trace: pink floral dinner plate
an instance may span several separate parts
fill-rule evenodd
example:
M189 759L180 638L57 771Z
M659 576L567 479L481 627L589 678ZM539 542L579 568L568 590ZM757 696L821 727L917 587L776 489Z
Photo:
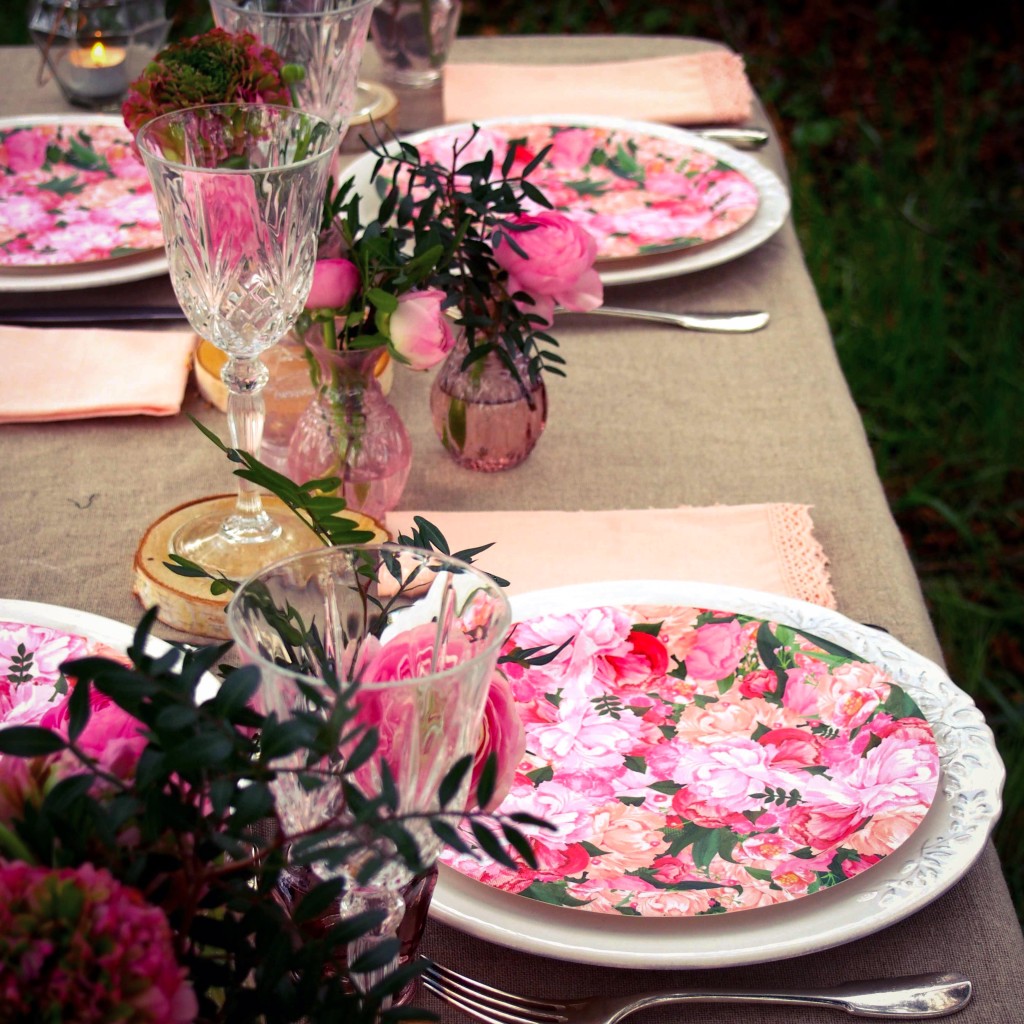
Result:
M527 751L501 812L529 811L555 825L554 831L526 829L539 866L510 870L487 860L446 851L444 863L490 886L553 906L631 917L705 917L785 904L829 889L870 869L902 846L922 823L935 796L940 773L936 738L918 705L884 668L801 627L751 614L685 605L615 602L529 616L514 625L510 644L523 649L565 646L549 664L509 670L527 738Z
M68 118L61 120L44 117L19 119L0 124L0 268L7 271L101 265L105 261L119 261L162 250L163 241L157 208L144 166L134 151L130 134L117 118Z
M519 121L508 123L486 123L458 160L462 164L491 152L499 169L511 149L514 153L511 174L519 173L547 146L550 150L528 178L556 209L581 224L598 242L598 260L629 259L696 247L725 238L745 226L758 213L759 189L744 173L710 150L673 137L599 123L552 123ZM445 133L434 133L416 145L422 158L450 165L454 141L468 138L469 131L464 127Z
M37 721L40 704L47 705L65 687L59 667L66 661L94 655L124 660L126 651L133 642L135 631L133 627L101 616L61 606L0 598L0 724L10 724ZM151 636L146 651L156 657L172 649L168 643ZM201 686L204 695L216 692L217 683L213 676L206 676Z

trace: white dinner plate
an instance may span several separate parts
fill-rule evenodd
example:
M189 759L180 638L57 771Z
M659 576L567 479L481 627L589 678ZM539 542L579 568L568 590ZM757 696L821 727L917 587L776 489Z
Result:
M60 291L126 283L161 275L169 271L165 249L161 249L100 261L82 263L78 265L60 264L52 266L0 267L0 292L29 292ZM0 118L0 129L56 124L69 127L101 124L124 127L123 119L116 115L92 114L55 114Z
M736 588L682 582L630 581L569 586L512 597L513 621L607 604L691 606L743 613L796 627L832 642L880 666L917 702L934 732L940 756L941 782L928 815L905 843L878 864L835 887L792 902L738 913L689 918L620 917L549 906L476 882L442 865L430 910L436 918L477 937L526 952L583 963L621 967L673 969L735 966L809 954L868 936L916 912L950 888L977 860L999 815L1005 773L990 729L972 700L937 666L881 631L859 624L833 611L786 597Z
M754 157L722 143L705 139L691 132L670 126L613 118L566 114L555 116L520 118L500 118L478 122L481 127L538 124L593 126L661 138L707 152L727 163L747 177L759 191L759 205L752 219L737 231L712 243L655 255L599 263L596 268L605 285L632 284L669 278L717 266L750 252L769 239L784 224L790 209L789 193L782 181ZM362 197L361 214L364 220L375 216L379 201L371 176L377 157L372 153L366 153L347 167L346 173L353 178L355 190ZM429 138L468 129L470 124L455 124L434 128L403 137L402 141L415 145Z

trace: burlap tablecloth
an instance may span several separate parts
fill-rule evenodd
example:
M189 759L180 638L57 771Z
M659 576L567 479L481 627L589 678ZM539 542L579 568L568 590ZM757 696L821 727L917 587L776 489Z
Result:
M549 426L536 451L520 469L500 474L477 474L455 468L432 435L427 402L428 376L399 372L392 396L411 432L415 461L402 506L439 509L634 508L781 501L811 504L818 537L829 557L840 612L882 626L908 646L936 660L941 656L910 561L885 499L859 417L835 357L832 341L790 222L777 235L752 253L723 266L663 281L608 289L608 303L680 310L769 309L772 325L758 334L730 337L579 316L559 319L556 332L568 366L568 379L551 379ZM131 596L131 558L145 525L184 499L231 489L226 463L183 416L165 420L138 418L0 427L2 507L0 595L85 609L131 623L141 612ZM540 959L479 941L438 923L431 923L423 948L438 959L509 988L541 994L582 994L712 982L718 986L823 985L846 979L956 968L975 980L976 998L958 1019L983 1024L1017 1024L1024 1005L1024 944L991 843L979 863L934 904L880 933L829 951L786 961L706 972L618 971ZM586 61L676 52L696 44L684 40L623 38L459 40L455 60ZM0 49L5 75L0 110L5 116L67 109L52 85L37 88L33 50ZM85 301L129 302L170 300L169 282L164 278L81 293L0 294L0 308ZM684 1012L694 1022L828 1020L828 1011L702 1005ZM437 96L402 94L401 126L416 127L436 121ZM190 392L185 408L224 433L224 420ZM774 141L762 159L781 170L779 148ZM664 1011L661 1019L679 1019L684 1010ZM455 537L460 546L488 540Z

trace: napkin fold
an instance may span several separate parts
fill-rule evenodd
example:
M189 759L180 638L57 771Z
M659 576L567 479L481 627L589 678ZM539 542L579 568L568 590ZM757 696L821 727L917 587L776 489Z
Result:
M630 579L682 580L735 586L781 594L831 608L836 608L825 552L814 536L809 505L766 503L737 506L680 507L671 509L580 511L391 512L386 523L392 534L411 528L414 515L420 515L439 527L455 550L492 542L495 546L478 557L475 564L510 581L510 594L569 584Z
M191 332L119 331L104 329L61 329L0 326L0 423L39 422L112 416L147 415L172 415L180 410L196 338Z
M691 54L616 62L570 65L479 64L446 64L442 71L445 122L477 121L496 117L582 114L679 124L740 122L750 117L753 93L744 69L743 59L732 51L717 49Z

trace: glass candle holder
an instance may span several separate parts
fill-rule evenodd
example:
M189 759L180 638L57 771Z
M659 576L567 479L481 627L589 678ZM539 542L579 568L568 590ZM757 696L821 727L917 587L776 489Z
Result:
M47 68L57 82L64 96L73 105L95 110L117 109L132 82L136 79L166 41L170 25L165 13L164 0L34 0L29 13L29 32L42 54L41 83Z

